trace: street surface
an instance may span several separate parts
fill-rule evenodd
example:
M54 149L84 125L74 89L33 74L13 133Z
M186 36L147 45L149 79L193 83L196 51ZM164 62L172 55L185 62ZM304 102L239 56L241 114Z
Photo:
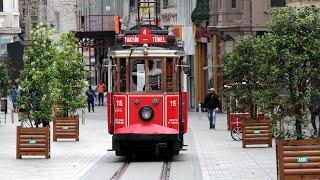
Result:
M51 159L35 158L26 157L20 160L15 159L16 137L17 115L15 113L15 123L11 124L11 117L9 112L6 125L3 120L0 126L0 180L23 179L23 180L48 179L57 179L61 180L68 179L110 179L127 160L126 158L115 156L114 152L107 151L111 146L111 136L107 134L106 125L106 107L101 107L97 106L95 113L86 113L85 125L80 124L80 142L66 141L51 142ZM177 156L173 158L170 167L169 177L174 180L178 179L189 180L197 179L214 180L276 180L276 172L275 147L269 148L263 145L255 147L243 149L241 142L232 140L226 124L226 114L218 114L217 121L216 130L210 130L208 121L206 117L206 113L202 113L201 120L198 113L190 112L189 127L189 132L185 137L185 142L187 151L183 151ZM132 161L120 179L146 179L150 180L155 179L160 179L163 160L143 158Z

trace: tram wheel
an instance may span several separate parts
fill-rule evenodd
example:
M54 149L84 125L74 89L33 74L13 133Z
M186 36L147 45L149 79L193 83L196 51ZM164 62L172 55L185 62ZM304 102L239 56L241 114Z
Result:
M231 131L231 136L234 140L238 141L242 140L242 128L240 127L234 127Z

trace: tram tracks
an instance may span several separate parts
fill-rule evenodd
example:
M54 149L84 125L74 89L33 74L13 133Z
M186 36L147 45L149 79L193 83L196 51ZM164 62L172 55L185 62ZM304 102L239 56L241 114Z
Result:
M110 179L111 180L118 180L122 179L122 178L129 168L134 166L137 163L144 163L142 162L135 162L127 161L123 163L119 168L113 175ZM161 171L160 173L160 180L169 180L170 176L171 165L172 161L170 160L164 160L166 161L162 161ZM159 176L159 173L157 173L155 172L154 176ZM137 172L138 175L141 172ZM154 179L154 177L150 177L152 179ZM140 170L143 172L143 169ZM148 163L147 161L146 163Z

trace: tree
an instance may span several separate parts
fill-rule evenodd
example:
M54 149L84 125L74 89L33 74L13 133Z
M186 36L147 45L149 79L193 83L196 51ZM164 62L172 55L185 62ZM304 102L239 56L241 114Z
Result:
M85 65L82 54L78 51L77 46L77 40L73 33L69 33L65 34L62 34L60 38L59 45L58 54L55 63L55 77L57 81L55 89L57 95L57 99L56 103L61 107L61 111L57 112L66 117L71 114L72 116L78 108L85 107L86 103L85 96L83 92L85 85L85 81L87 77L85 71L84 72Z
M258 79L258 69L257 65L259 60L259 53L260 49L259 43L260 43L259 39L252 36L244 36L236 39L232 50L226 53L223 57L223 73L226 84L230 85L230 89L233 99L235 99L239 102L240 106L233 106L236 111L244 113L248 111L251 115L252 120L253 119L257 118L256 102L258 97L257 92L260 87Z
M5 97L9 95L10 84L8 68L8 59L6 59L2 62L0 62L0 97Z
M260 56L259 73L259 80L261 87L259 92L261 97L259 103L260 107L264 110L273 114L273 119L279 121L281 125L278 135L282 138L294 138L301 139L309 135L302 131L308 126L308 108L310 104L310 98L312 94L316 94L320 92L320 86L312 86L312 79L319 79L320 65L320 16L319 9L314 7L304 7L299 9L294 7L289 6L281 9L274 9L271 13L271 20L268 24L270 32L262 37L263 49ZM293 123L292 127L289 123Z
M53 103L56 96L52 90L56 83L54 78L55 70L55 63L54 61L57 54L57 50L56 45L53 44L53 31L49 28L47 24L40 24L31 31L31 43L26 52L25 62L25 66L21 73L20 78L21 81L19 89L19 96L17 101L19 109L23 111L22 118L26 122L30 122L29 126L33 127L33 121L37 122L42 121L44 124L48 124L51 119L51 112Z
M196 7L192 13L191 16L191 18L193 22L198 21L205 20L209 20L209 1L207 0L197 0Z

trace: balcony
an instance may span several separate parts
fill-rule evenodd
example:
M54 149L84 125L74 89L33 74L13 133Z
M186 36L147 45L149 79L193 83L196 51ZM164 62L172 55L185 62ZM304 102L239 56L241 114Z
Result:
M19 25L19 13L10 13L4 12L6 13L1 12L0 15L0 32L10 34L17 34L21 32Z
M79 11L77 18L77 31L87 32L90 31L114 31L114 15L104 15L96 14L82 15Z

